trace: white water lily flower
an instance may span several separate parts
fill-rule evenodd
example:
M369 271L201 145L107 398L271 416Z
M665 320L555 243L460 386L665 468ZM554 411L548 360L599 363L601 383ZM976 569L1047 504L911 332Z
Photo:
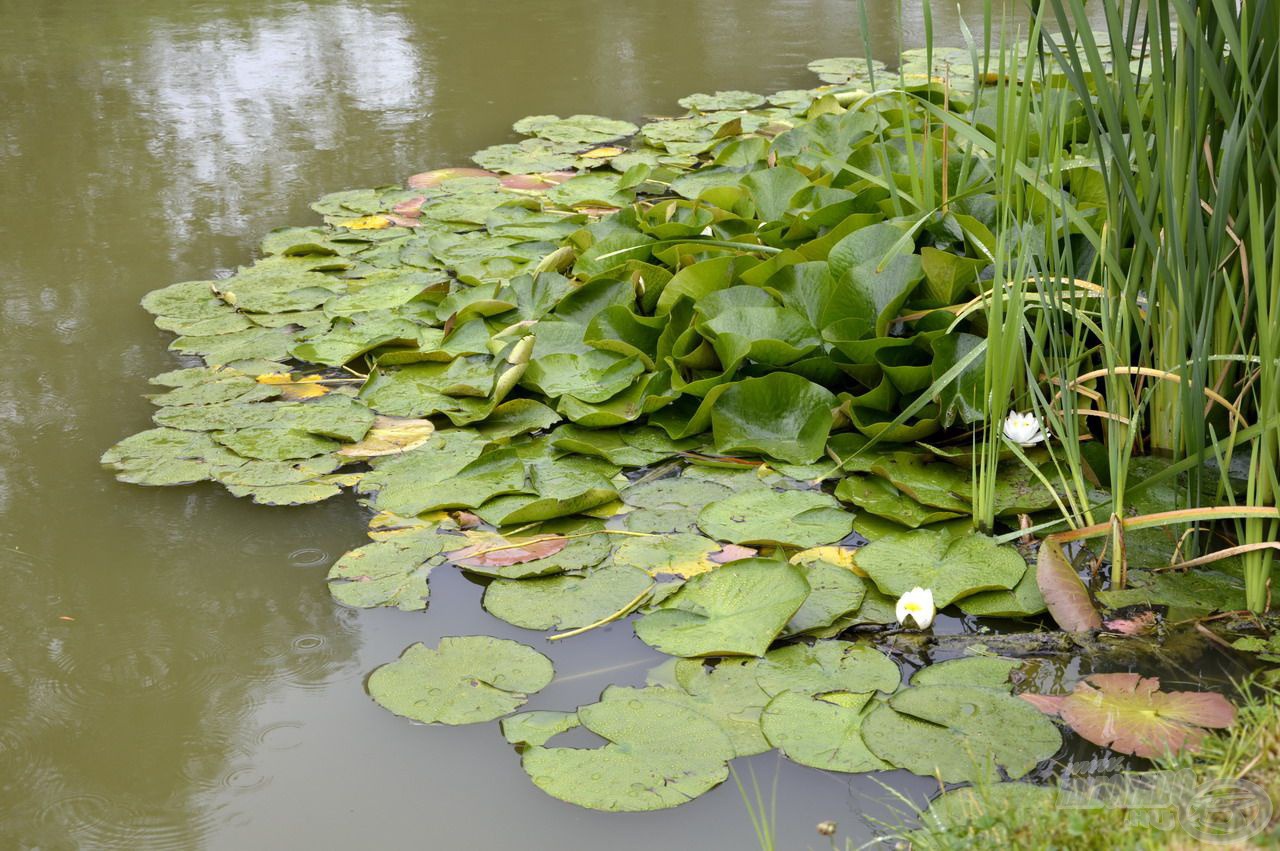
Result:
M896 616L899 623L905 625L909 616L919 629L927 629L931 624L936 612L933 595L930 589L916 587L901 596L896 605Z
M1030 412L1025 413L1011 412L1004 421L1003 430L1004 436L1013 442L1025 447L1033 446L1046 440L1041 422L1037 416Z

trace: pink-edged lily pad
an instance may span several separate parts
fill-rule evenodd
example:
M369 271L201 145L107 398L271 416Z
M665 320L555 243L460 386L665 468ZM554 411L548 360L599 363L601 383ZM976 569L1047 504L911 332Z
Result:
M535 174L514 174L501 177L501 185L507 189L521 191L539 191L547 189L558 184L547 180L541 175Z
M1160 691L1158 678L1145 678L1136 673L1093 674L1078 683L1071 695L1061 696L1022 694L1022 698L1047 714L1058 715L1078 734L1092 743L1123 753L1146 758L1154 758L1197 749L1208 728L1229 728L1235 720L1235 707L1222 695L1214 692Z
M398 203L392 207L392 212L397 215L405 217L418 218L421 214L421 208L426 200L425 196L417 196Z
M420 226L421 222L417 217L401 215L387 215L386 218L395 226L410 228L414 228Z
M455 564L464 567L499 567L515 565L548 557L562 551L569 542L564 536L552 535L521 541L509 541L494 535L491 541L487 540L447 554Z
M450 180L469 177L474 178L495 177L499 176L493 172L478 168L462 167L445 168L428 171L410 176L406 181L408 188L417 190L430 188Z

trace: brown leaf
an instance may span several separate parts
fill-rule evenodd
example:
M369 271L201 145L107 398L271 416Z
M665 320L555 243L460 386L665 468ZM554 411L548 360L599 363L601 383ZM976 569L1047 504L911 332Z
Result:
M1050 613L1061 629L1070 632L1080 632L1102 627L1101 619L1084 584L1065 555L1060 544L1052 540L1045 540L1040 547L1037 563L1036 581Z
M457 566L500 567L528 562L554 555L564 549L568 542L565 537L555 535L543 536L525 541L510 541L499 535L483 533L467 536L477 542L467 547L446 554Z

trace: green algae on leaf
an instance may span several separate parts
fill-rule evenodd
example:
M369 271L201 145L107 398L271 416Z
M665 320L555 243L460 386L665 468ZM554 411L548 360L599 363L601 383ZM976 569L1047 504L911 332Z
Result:
M550 683L554 675L552 664L546 657L531 648L513 641L482 636L443 637L435 649L419 643L409 646L397 661L380 666L369 676L368 691L375 701L393 713L424 723L456 725L490 721L512 712L527 701L527 695L540 690Z

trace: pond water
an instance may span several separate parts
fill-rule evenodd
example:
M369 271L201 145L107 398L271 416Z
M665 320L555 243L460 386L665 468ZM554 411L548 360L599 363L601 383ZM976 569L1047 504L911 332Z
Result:
M427 168L465 163L470 151L512 138L510 123L527 114L591 112L632 119L671 111L684 93L736 88L768 92L812 83L808 59L862 52L861 15L854 0L675 2L247 2L0 2L0 295L4 333L0 337L0 585L0 847L250 848L426 845L436 848L754 848L752 829L732 781L684 808L653 815L606 815L563 805L532 786L494 724L434 729L413 726L373 704L362 689L365 674L413 642L472 632L531 640L479 608L480 588L453 571L435 574L429 614L344 610L332 602L321 578L335 557L364 541L365 521L349 496L309 508L261 509L214 486L152 490L118 484L96 462L107 445L149 426L148 377L177 365L138 299L170 281L207 278L251 260L260 236L274 226L312 222L308 203L327 191L390 183ZM872 836L862 817L889 818L881 778L922 803L934 784L899 772L879 778L820 773L766 755L746 761L767 790L777 771L780 848L817 847L816 822L833 818L856 844ZM529 706L568 708L592 701L609 682L640 684L660 657L622 625L550 648L560 677ZM876 58L889 59L924 37L920 10L872 0L867 13ZM934 27L958 41L954 4L936 4Z

